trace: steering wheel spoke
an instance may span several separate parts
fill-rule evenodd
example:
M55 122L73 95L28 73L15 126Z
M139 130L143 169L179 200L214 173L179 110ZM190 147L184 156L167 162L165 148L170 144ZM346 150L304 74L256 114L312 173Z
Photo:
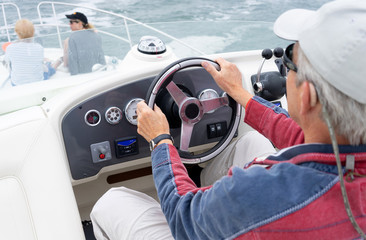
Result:
M182 121L181 133L180 138L180 145L179 149L182 151L183 151L187 152L188 150L191 138L194 125L195 124L189 123Z
M188 98L182 90L172 81L166 86L166 88L174 100L177 105L179 106Z
M209 112L213 110L215 110L223 106L227 106L229 105L229 101L227 96L223 97L215 98L214 99L202 100L200 101L203 107L203 112L205 113Z

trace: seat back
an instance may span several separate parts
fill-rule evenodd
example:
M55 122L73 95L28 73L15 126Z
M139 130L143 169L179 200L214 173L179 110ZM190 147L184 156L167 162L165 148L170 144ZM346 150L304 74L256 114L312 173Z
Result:
M40 107L32 107L12 113L0 116L0 147L1 151L0 160L0 239L12 240L55 239L84 239L81 223L74 194L73 193L68 170L64 158L60 141L46 116Z

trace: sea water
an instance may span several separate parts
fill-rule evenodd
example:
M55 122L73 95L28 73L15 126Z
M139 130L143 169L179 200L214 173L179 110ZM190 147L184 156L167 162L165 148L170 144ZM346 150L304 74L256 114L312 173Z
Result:
M273 22L284 11L295 8L317 9L330 0L210 0L139 0L60 0L57 2L71 3L101 9L126 16L147 24L163 31L195 47L208 54L222 52L269 48L274 48L278 46L285 47L287 43L277 38L272 31ZM57 18L66 25L68 21L64 15L77 11L82 11L87 15L90 22L100 29L109 28L117 28L122 23L107 16L94 15L91 11L74 7L57 8ZM12 2L19 7L22 18L27 18L38 24L37 5L41 0L11 0L2 2ZM136 34L131 37L135 43L141 35L150 35L137 27ZM3 28L0 32L0 41L4 42L5 32ZM105 44L114 44L105 39ZM0 18L1 27L5 23ZM17 18L15 13L11 17ZM174 46L175 42L168 42Z

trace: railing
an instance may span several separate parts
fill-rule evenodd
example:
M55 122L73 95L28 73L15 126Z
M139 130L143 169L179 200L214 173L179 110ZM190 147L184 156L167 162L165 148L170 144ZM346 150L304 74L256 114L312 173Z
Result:
M18 16L18 19L21 19L21 15L19 9L17 5L12 3L0 3L0 4L2 11L3 18L4 22L4 27L1 28L5 28L7 37L9 42L11 41L9 30L10 29L14 28L9 26L8 26L6 13L5 8L5 6L11 6L15 8L17 12Z
M123 20L123 24L127 34L127 39L120 36L110 33L104 31L98 30L100 32L119 39L126 42L130 45L131 49L134 44L131 38L129 28L128 21L133 23L144 27L162 35L180 43L181 44L205 56L205 53L195 48L176 38L168 34L148 25L138 21L122 15L107 11L90 7L75 4L56 2L50 2L46 1L44 2L40 2L37 7L38 14L41 26L44 25L51 25L49 24L45 24L42 18L41 10L41 6L49 4L51 5L54 21L55 19L55 26L57 30L58 38L61 49L63 46L61 37L60 26L64 25L59 24L57 20L57 15L55 5L60 5L76 7L88 9L98 12L103 13L114 16Z

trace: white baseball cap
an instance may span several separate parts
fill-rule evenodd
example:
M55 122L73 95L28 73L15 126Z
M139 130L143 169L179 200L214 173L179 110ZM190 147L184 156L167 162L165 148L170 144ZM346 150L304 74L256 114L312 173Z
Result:
M366 0L337 0L325 4L316 11L312 11L304 9L294 9L286 12L279 16L274 25L274 30L275 34L284 39L298 41L301 48L308 59L316 71L327 81L333 86L348 96L361 103L366 105Z

